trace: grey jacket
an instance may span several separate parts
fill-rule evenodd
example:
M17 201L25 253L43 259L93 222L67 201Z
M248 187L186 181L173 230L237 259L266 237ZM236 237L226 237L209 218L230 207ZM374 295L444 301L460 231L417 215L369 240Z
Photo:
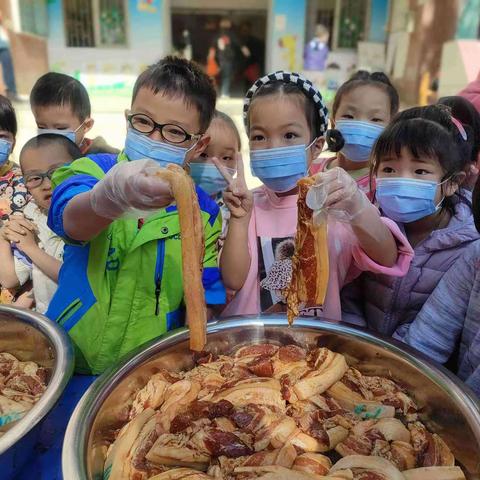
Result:
M458 358L454 369L458 376L470 386L479 397L480 395L480 242L476 241L468 247L465 252L445 275L412 324L403 324L393 335L440 363L446 363L458 351Z
M480 238L480 235L475 228L471 208L466 203L458 202L455 207L455 213L446 228L433 231L430 236L415 247L413 260L406 276L402 278L396 278L380 274L364 273L354 282L342 289L342 319L347 322L363 325L383 334L392 335L400 325L412 322L445 273L463 253L472 242ZM471 194L462 192L466 196Z

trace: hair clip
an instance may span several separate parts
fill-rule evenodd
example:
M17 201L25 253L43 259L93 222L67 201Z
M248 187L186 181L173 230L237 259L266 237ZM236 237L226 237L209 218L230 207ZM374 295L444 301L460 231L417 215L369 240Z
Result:
M467 134L463 125L459 120L452 116L451 115L451 120L452 122L457 128L460 134L464 141L467 141Z

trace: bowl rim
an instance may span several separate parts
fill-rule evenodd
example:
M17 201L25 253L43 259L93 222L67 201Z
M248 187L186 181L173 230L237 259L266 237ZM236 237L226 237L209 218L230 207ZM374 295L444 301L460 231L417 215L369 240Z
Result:
M189 339L189 328L182 328L164 334L145 343L122 358L97 378L80 399L69 421L64 438L62 453L62 469L64 477L73 480L84 480L88 478L85 460L87 436L102 405L120 380L147 361L157 352L160 344L164 349ZM404 359L420 370L458 403L470 426L474 434L480 444L480 401L470 388L444 367L436 363L420 352L400 341L355 325L326 319L302 317L295 320L291 328L310 328L320 332L341 334L348 337L367 341L392 353L403 355ZM263 315L237 316L214 320L207 325L207 335L242 326L273 327L288 327L286 316L277 314Z
M17 321L23 322L36 329L50 341L56 353L56 359L52 375L45 391L39 400L16 425L6 432L0 439L0 455L5 453L33 429L51 410L62 394L73 373L74 365L74 356L73 347L67 333L58 325L43 315L26 309L5 305L0 305L0 314L11 315Z

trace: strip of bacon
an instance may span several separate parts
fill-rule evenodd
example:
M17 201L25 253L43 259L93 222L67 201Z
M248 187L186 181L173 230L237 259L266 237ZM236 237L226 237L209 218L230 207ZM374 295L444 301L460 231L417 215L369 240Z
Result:
M171 164L165 169L159 170L156 175L169 183L177 205L181 235L182 265L184 292L184 296L190 332L190 349L196 351L203 351L206 343L206 328L207 316L204 290L202 282L202 274L204 250L204 243L203 226L197 196L193 182L184 170L178 165Z

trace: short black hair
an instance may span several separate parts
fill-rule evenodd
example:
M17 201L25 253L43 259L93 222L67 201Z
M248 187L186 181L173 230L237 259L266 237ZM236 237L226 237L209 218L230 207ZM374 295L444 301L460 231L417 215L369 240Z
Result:
M466 168L472 158L472 153L475 148L479 148L475 144L476 140L473 129L467 124L462 124L467 136L466 141L463 137L457 126L452 119L453 115L451 107L445 104L436 104L427 106L410 108L399 113L393 120L398 121L419 118L430 120L440 125L449 132L460 155L460 160L462 165L462 169ZM444 166L440 156L439 158L440 163ZM426 143L431 142L428 139ZM457 119L462 123L461 119Z
M241 148L241 138L238 130L233 120L230 116L225 113L218 110L215 110L213 119L217 119L223 121L234 133L238 143L238 149L240 152Z
M188 105L192 105L198 110L200 121L200 126L201 132L193 132L196 133L204 133L207 129L214 115L216 100L216 92L212 81L196 63L185 59L173 56L167 56L151 66L150 66L139 76L134 85L132 97L132 105L141 87L152 90L154 94L161 92L167 95L183 99Z
M294 83L290 83L279 80L264 84L256 92L251 102L251 106L247 113L247 132L250 128L250 117L251 107L257 98L275 94L286 95L295 95L300 101L304 111L307 122L311 131L311 139L323 137L323 125L318 108L314 101L305 93L301 87Z
M82 122L91 115L91 106L88 92L81 82L74 78L65 74L54 72L49 72L40 77L34 85L30 95L30 103L32 110L36 107L63 106L68 105L72 111Z
M26 150L35 149L41 148L45 146L56 145L60 146L64 148L69 157L68 160L72 161L84 156L77 145L65 136L57 134L51 133L45 133L32 138L26 142L22 149L20 155L20 159Z
M340 86L336 93L332 107L332 118L334 119L340 105L342 97L347 93L359 87L368 86L374 86L384 91L388 96L390 100L390 111L391 117L397 114L399 107L399 96L397 91L390 81L389 77L385 74L381 72L376 72L370 73L363 70L359 70L348 80ZM328 150L334 152L338 152L344 147L345 143L344 139L340 131L336 129L329 129L326 136Z
M14 107L13 106L9 99L2 95L0 95L0 129L11 133L15 137L17 133L17 121Z

